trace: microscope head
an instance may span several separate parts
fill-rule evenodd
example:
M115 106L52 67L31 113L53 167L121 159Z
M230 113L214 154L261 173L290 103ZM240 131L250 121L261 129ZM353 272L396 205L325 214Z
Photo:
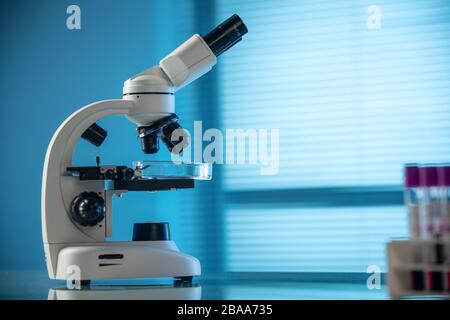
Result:
M178 90L210 71L215 64L218 56L236 44L248 30L238 15L235 14L204 36L194 35L167 56L160 61L159 65L138 74L129 79L124 83L123 94L123 99L133 101L133 107L126 117L138 126L137 130L141 143L141 148L144 153L149 154L156 153L159 149L159 139L161 139L171 152L176 144L187 142L183 135L178 142L172 142L171 137L173 132L182 129L178 122L178 118L175 113L174 93Z

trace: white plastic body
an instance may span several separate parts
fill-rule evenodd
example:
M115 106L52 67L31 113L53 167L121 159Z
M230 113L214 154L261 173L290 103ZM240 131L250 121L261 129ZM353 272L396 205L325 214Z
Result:
M87 280L139 278L159 278L193 276L201 275L200 264L197 259L180 252L173 241L131 241L125 242L85 243L76 244L60 249L58 255L58 261L55 278L63 280L69 278L73 273L72 265L80 267L80 279ZM112 259L100 259L105 255L122 255L122 258Z
M160 66L174 86L176 90L180 89L198 78L211 70L217 61L216 57L209 47L200 35L196 34L185 42L163 59L160 62Z
M209 47L200 35L196 34L186 41L159 62L159 66L155 66L136 75L124 82L123 95L150 94L161 93L172 94L183 87L210 71L217 61L216 57Z
M179 252L175 244L169 241L163 241L158 243L140 242L107 242L104 238L111 236L112 224L112 203L111 199L114 192L106 190L102 181L80 181L78 177L68 175L66 169L72 165L72 154L77 141L85 130L93 123L107 116L115 114L129 115L134 112L137 105L133 101L125 100L107 100L91 104L77 111L67 118L56 131L48 147L44 165L42 187L42 232L47 269L50 279L66 279L72 275L67 273L67 268L72 265L79 266L83 280L126 278L138 278L171 277L201 275L200 262L195 258ZM85 191L95 192L105 197L106 209L106 217L99 225L83 227L72 221L70 214L70 205L74 197ZM118 250L124 253L124 259L120 265L99 268L99 254Z
M124 100L133 102L134 106L132 110L126 115L129 120L140 126L148 125L155 121L172 113L175 113L175 109L174 88L165 74L158 65L141 73L125 81L123 91L123 98Z
M125 95L122 99L133 102L134 107L126 116L127 118L138 126L145 126L172 113L175 113L175 102L174 95L170 94L135 94L131 95Z

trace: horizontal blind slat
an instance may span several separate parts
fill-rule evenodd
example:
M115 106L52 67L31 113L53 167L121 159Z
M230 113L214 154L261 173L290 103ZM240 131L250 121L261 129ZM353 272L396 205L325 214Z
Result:
M221 112L225 128L280 129L279 173L273 176L261 176L260 166L240 165L224 166L224 190L234 192L250 190L326 187L401 185L402 179L402 165L409 162L448 162L450 153L450 10L449 1L376 1L381 10L381 30L367 30L367 6L373 4L366 1L255 1L217 0L218 22L236 12L243 18L250 30L242 42L221 57L219 75ZM226 264L229 271L350 271L365 272L369 263L385 267L384 247L389 238L406 236L406 218L402 207L383 207L296 209L284 209L274 204L263 210L238 209L229 204L225 213Z

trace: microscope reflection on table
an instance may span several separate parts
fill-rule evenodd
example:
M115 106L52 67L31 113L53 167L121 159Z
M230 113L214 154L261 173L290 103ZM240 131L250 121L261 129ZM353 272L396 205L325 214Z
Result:
M78 290L65 287L51 288L48 293L48 300L201 300L201 286L194 284L176 285L136 285L132 286L110 285L85 286Z

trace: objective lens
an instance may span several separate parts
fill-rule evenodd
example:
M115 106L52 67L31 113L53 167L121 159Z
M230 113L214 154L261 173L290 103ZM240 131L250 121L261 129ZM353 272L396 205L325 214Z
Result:
M153 135L154 134L150 134L140 138L141 146L142 151L146 154L152 154L157 153L159 149L159 145L158 136L157 134Z
M146 154L153 154L158 152L159 148L159 137L163 141L170 151L177 145L180 143L180 142L176 143L172 142L171 139L172 134L178 129L182 129L180 125L177 122L179 117L175 114L171 114L168 116L160 119L152 123L147 126L138 127L137 129L138 135L140 139L141 147L142 151ZM181 141L184 142L184 137L185 136L181 137Z
M161 137L162 140L169 150L171 153L173 149L178 143L183 141L183 137L181 137L181 141L175 143L171 140L173 132L178 129L182 129L182 128L177 122L173 122L162 128Z
M242 36L248 32L248 30L244 23L238 15L234 14L206 35L203 38L213 52L216 57L220 55L242 39Z

